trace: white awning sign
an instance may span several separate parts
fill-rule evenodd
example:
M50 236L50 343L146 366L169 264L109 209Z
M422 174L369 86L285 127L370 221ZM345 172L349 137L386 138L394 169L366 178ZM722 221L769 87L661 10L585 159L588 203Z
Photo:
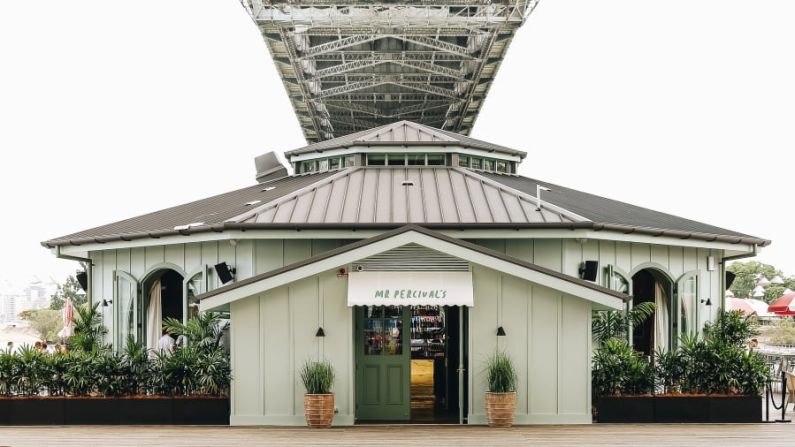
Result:
M396 305L400 306L421 305L456 306L466 306L470 307L474 306L472 279L471 272L444 272L390 271L386 272L350 272L348 279L348 306L366 305L371 306Z

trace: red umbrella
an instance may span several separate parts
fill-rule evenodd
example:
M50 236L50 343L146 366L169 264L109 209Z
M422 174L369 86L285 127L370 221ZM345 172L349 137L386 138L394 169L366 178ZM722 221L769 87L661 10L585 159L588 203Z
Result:
M790 315L795 315L795 292L791 292L785 294L771 303L768 307L768 312L774 313L777 315L787 316Z
M754 309L749 303L742 299L735 298L727 298L727 310L732 311L739 311L749 316L757 312Z

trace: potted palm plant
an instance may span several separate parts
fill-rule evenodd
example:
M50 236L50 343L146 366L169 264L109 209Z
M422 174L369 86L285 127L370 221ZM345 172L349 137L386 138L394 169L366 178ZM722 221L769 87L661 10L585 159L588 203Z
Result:
M486 367L487 379L487 390L485 397L487 422L490 427L511 427L514 419L516 403L516 391L517 375L513 364L509 356L503 352L497 351L488 359Z
M331 426L334 413L334 395L330 392L334 381L334 371L332 365L326 361L308 361L303 366L301 370L300 375L306 391L304 399L305 415L307 421L307 425L312 428L327 428Z

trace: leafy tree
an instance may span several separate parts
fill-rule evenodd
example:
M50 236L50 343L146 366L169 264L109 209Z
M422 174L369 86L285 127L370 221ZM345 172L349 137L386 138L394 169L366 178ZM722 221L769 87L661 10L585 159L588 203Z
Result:
M62 313L56 310L44 309L38 310L27 310L20 313L19 316L21 319L29 321L31 325L40 335L43 340L52 341L58 340L58 333L63 327Z
M733 263L727 267L728 271L735 273L736 277L730 289L734 295L739 298L745 298L752 297L753 291L757 284L760 273L769 280L776 276L780 276L784 281L784 285L771 285L766 288L765 295L762 300L769 303L781 296L786 288L795 289L795 277L786 277L783 272L768 264L764 264L756 261L750 261L745 263L737 262Z
M78 306L87 303L87 295L82 290L74 275L69 275L63 285L58 285L55 293L51 297L50 309L55 310L59 310L63 308L66 299L71 299L74 306Z

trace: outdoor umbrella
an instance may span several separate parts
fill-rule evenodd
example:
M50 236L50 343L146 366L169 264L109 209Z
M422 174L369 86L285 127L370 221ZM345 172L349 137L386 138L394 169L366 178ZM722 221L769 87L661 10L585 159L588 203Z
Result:
M72 326L74 309L72 304L71 299L67 299L64 304L62 311L62 315L64 327L57 335L62 338L67 338L71 337L75 333Z
M768 311L777 315L787 316L790 315L795 315L795 292L791 292L785 294L771 303L768 308Z
M728 310L733 311L739 311L749 316L756 312L754 309L749 303L742 299L734 298L727 298L727 306Z

